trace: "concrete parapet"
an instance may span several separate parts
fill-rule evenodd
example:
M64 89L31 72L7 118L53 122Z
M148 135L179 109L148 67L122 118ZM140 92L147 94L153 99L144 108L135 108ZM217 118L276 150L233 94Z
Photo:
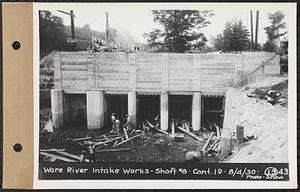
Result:
M104 124L104 95L103 91L88 91L86 92L87 104L87 125L88 129L96 129L103 128Z

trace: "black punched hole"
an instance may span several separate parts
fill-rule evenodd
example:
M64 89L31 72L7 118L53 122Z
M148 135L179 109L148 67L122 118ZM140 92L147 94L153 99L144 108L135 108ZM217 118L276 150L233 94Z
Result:
M18 143L13 146L13 147L16 153L17 152L21 152L22 150L22 145L19 143Z
M20 49L21 47L21 43L18 41L14 41L12 45L13 49L16 50Z

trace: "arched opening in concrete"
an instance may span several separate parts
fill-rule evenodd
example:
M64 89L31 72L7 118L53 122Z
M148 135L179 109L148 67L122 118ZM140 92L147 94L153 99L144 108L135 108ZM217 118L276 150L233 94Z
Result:
M137 98L137 122L139 123L145 120L147 120L151 122L158 116L160 115L160 96L158 95L138 95Z
M201 126L206 128L213 125L214 123L221 127L223 126L224 115L224 111L225 97L223 96L202 96L202 111L201 109L202 113L201 112L202 117Z

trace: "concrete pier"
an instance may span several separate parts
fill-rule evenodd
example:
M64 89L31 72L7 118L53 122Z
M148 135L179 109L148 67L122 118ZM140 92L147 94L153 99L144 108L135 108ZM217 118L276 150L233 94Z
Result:
M201 127L201 92L195 92L193 93L192 108L192 126L194 131L199 131Z
M136 126L136 93L135 91L131 91L129 92L128 93L128 114L130 118L130 120L133 126Z
M161 129L166 131L168 128L168 92L164 91L162 93L161 91L160 106L160 125Z
M52 116L52 120L54 128L59 129L64 125L64 92L63 90L59 90L51 89L51 104Z
M92 90L94 91L88 91L86 92L87 104L87 125L88 129L96 129L103 128L104 124L104 95L103 91L96 91Z

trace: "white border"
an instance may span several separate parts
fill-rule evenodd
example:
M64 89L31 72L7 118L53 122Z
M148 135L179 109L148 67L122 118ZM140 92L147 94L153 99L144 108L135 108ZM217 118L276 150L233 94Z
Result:
M106 8L123 6L138 7L142 7L146 6L150 9L187 9L191 8L195 9L195 5L207 9L230 7L238 8L237 6L252 8L253 10L262 9L266 11L271 9L286 10L288 14L286 16L288 23L289 51L289 69L288 110L289 122L288 145L289 166L290 174L290 181L286 182L282 181L278 182L274 181L241 181L201 180L75 180L38 180L38 154L39 138L38 134L39 126L39 35L38 10L63 9L73 9L79 6L83 6L85 3L33 3L33 45L34 71L33 75L34 83L34 181L33 188L68 189L73 189L77 188L82 189L155 189L199 189L203 188L208 189L241 189L276 188L280 189L287 188L297 188L297 143L296 139L297 133L297 95L296 76L297 72L296 67L297 63L296 56L296 44L297 40L296 31L296 17L297 3L162 3L112 3L101 3L102 6Z

